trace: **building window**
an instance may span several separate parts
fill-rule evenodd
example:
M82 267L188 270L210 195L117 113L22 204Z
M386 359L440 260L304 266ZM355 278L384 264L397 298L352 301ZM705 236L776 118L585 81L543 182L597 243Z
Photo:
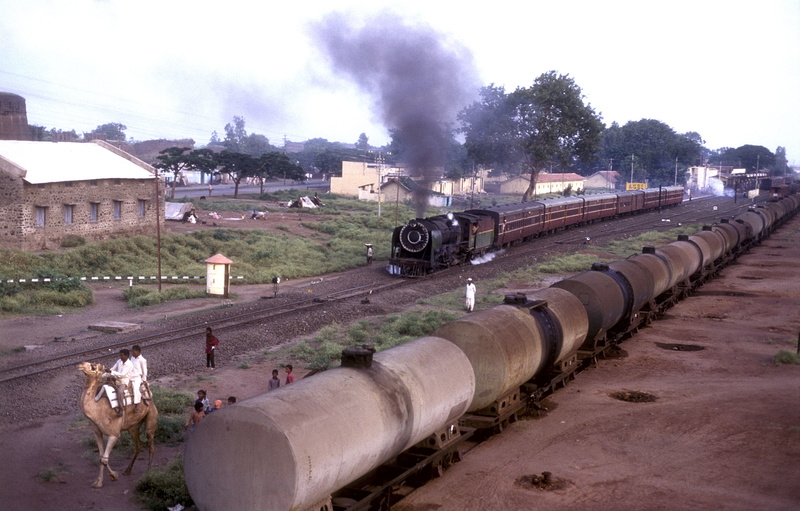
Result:
M73 187L73 182L69 181L68 181L64 183L65 187Z
M98 221L99 215L99 203L90 203L90 222L94 223Z
M114 219L119 220L121 219L122 215L122 201L114 200L113 203L113 211Z
M46 221L46 217L47 207L37 206L35 208L35 225L41 227L45 226Z
M122 183L121 184L121 179L114 179L114 185L121 185Z
M65 204L64 207L64 223L68 225L73 223L73 221L74 205L69 204Z
M91 180L90 183L91 186L98 186L98 181L96 180Z
M141 217L145 217L146 209L146 201L139 198L138 203L138 216Z

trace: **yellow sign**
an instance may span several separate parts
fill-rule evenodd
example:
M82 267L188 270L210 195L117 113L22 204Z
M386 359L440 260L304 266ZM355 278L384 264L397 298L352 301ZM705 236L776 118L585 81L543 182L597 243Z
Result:
M647 183L632 183L628 182L627 184L626 182L626 190L633 190L646 189L647 187Z

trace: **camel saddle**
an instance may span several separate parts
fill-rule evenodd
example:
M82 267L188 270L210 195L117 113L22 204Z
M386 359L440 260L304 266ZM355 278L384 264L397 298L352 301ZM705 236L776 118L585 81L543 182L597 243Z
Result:
M108 399L109 404L111 408L116 408L118 405L118 394L116 386L117 384L113 378L109 378L110 382L101 385L94 399L98 401L105 395ZM132 383L128 383L125 387L123 399L125 406L134 404L133 401ZM142 381L140 387L142 400L152 400L152 395L147 381Z

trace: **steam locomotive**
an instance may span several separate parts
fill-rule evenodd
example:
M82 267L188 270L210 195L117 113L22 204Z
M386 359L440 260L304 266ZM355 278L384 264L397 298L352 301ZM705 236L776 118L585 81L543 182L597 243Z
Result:
M412 220L394 230L389 265L391 273L406 277L421 276L448 267L464 264L501 248L573 226L664 207L681 204L684 193L683 188L678 186L667 187L549 199L504 205Z
M544 393L571 378L579 367L653 319L800 211L800 196L791 195L779 201L767 203L661 247L646 247L643 253L607 265L603 264L528 295L510 295L505 304L471 314L439 327L434 333L373 355L366 349L342 357L342 366L227 407L203 420L187 442L184 460L185 483L200 511L255 510L269 511L363 509L389 509L393 488L426 470L434 472L456 456L463 439L482 424L493 430L525 407L536 407Z

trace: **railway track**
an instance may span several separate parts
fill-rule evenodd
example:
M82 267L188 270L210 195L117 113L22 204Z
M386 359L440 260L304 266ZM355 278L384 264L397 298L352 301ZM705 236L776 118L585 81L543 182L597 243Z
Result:
M100 355L104 355L132 344L137 344L151 348L196 338L198 329L212 327L217 331L248 327L253 324L276 319L281 316L300 313L327 303L346 300L364 296L403 285L406 281L388 278L383 281L331 292L316 296L251 311L237 313L217 319L206 320L199 324L191 324L174 329L124 340L100 344L87 349L81 349L58 355L34 360L0 369L0 383L36 375L72 366L88 358Z

